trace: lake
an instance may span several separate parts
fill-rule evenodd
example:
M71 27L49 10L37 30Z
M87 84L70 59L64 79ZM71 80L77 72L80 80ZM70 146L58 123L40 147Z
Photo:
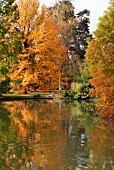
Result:
M99 119L96 115L94 109L96 103L90 102L76 102L68 102L48 100L26 100L22 101L6 101L0 102L0 170L114 170L114 120Z

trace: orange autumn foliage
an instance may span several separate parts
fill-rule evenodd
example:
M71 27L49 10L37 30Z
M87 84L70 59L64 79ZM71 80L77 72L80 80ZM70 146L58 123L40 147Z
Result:
M94 33L96 37L95 38L95 39L89 42L89 46L87 50L86 57L87 63L89 67L90 74L91 74L93 78L90 81L90 82L94 88L94 94L96 94L98 96L99 100L99 104L97 108L98 113L105 118L114 118L114 21L113 23L114 17L113 18L114 10L114 5L112 1L110 1L110 5L108 9L105 13L104 16L99 19L100 23L99 21L98 27Z
M22 1L24 0L20 0L19 4L18 5L20 16L19 22L20 28L24 32L23 49L23 55L19 55L18 58L18 64L16 64L13 73L10 73L10 76L12 80L13 80L12 85L15 89L14 81L18 81L18 89L27 89L31 90L42 89L42 90L51 89L51 90L57 88L59 84L62 84L62 79L63 73L61 69L63 62L67 60L67 54L66 56L67 49L64 44L64 42L62 38L61 37L61 31L60 26L56 25L55 21L49 11L44 7L43 6L40 10L40 5L38 1L34 0L32 1L28 0Z
M114 116L114 79L113 72L114 64L112 56L114 49L112 44L107 44L109 45L102 47L104 48L100 47L99 46L98 42L94 42L94 41L89 44L89 49L86 54L88 63L89 63L89 70L91 74L93 77L90 81L90 82L94 88L95 89L91 89L90 93L92 94L96 94L98 96L99 100L99 104L97 108L98 113L104 117L107 118L113 118Z

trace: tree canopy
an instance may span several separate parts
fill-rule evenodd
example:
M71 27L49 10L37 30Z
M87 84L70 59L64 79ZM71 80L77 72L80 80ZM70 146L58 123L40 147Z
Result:
M18 28L16 23L18 19L18 15L17 6L15 5L13 0L6 0L2 1L2 0L0 2L0 91L4 93L8 92L10 88L9 84L10 80L7 75L9 69L12 69L13 66L16 61L17 56L22 50L22 46L21 42L23 35Z
M89 37L91 37L91 35L89 31L89 16L90 12L86 9L82 11L77 14L75 14L75 12L73 4L69 1L65 0L66 1L61 0L63 1L58 1L52 8L51 6L52 13L55 18L56 22L61 26L62 32L61 32L65 42L65 46L68 48L68 52L69 60L65 63L63 68L65 71L67 78L68 76L69 82L77 82L78 79L81 73L80 72L80 67L83 62L86 49L88 45L86 38Z
M104 117L108 117L110 118L114 117L114 112L113 114L114 108L114 20L113 16L114 12L114 5L112 2L110 6L107 11L108 12L105 12L104 16L99 19L99 22L98 27L94 33L95 37L95 39L89 42L89 45L86 54L86 58L89 68L90 74L91 74L93 78L90 81L92 85L94 88L92 91L92 93L97 95L99 99L99 104L98 109Z
M23 48L22 52L24 53L18 56L18 63L14 66L14 70L9 73L10 78L11 76L12 82L12 86L17 88L17 86L15 86L15 82L17 83L18 81L18 88L21 89L29 90L44 89L54 89L58 88L58 85L62 83L62 76L63 74L61 70L61 66L63 62L67 60L67 49L64 44L64 41L60 38L61 33L61 29L55 22L49 10L44 7L43 6L40 10L40 5L38 1L37 0L33 0L32 2L29 0L24 0L26 1L21 0L18 5L19 13L19 18L18 22L20 30L24 32L24 38L22 44Z

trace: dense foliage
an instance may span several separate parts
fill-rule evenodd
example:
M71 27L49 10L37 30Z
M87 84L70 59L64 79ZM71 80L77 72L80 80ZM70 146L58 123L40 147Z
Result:
M39 2L36 0L30 2L30 0L23 1L23 0L19 2L18 7L20 16L19 21L19 26L24 33L23 48L23 55L19 55L18 60L18 64L15 65L14 69L15 73L11 72L10 77L12 77L13 81L12 86L13 84L14 90L15 88L15 82L18 82L18 89L24 89L25 91L30 90L35 90L39 89L44 90L49 89L53 90L58 88L58 85L62 84L62 78L63 74L61 68L62 63L67 59L66 51L67 49L64 45L64 44L63 40L59 37L61 29L59 27L55 22L49 10L44 7L40 10L40 6ZM16 87L17 89L17 84Z
M112 2L106 13L105 13L103 17L100 18L100 21L97 29L94 33L95 35L95 39L89 42L89 46L87 50L86 57L87 63L89 68L89 72L90 72L93 78L90 81L90 82L94 87L95 88L91 90L91 93L97 95L99 99L99 104L98 109L103 116L104 114L104 117L108 117L110 118L114 117L114 71L114 21L113 17L114 11L114 3Z
M89 30L89 16L90 12L86 9L75 15L73 4L68 0L57 1L53 7L40 6L40 2L36 0L19 0L17 3L12 0L0 0L0 93L18 92L23 93L27 93L28 91L68 89L64 96L73 99L87 99L89 96L89 90L92 95L99 97L99 104L97 108L100 113L106 117L112 118L114 115L113 111L114 109L114 62L114 24L113 20L114 8L114 2L110 0L110 5L108 9L100 19L98 27L94 33L94 37L93 40Z
M66 0L67 1L59 1L55 4L53 8L51 8L53 15L55 18L57 23L61 26L62 30L62 35L65 41L65 44L68 49L68 53L69 59L63 66L63 68L65 71L67 78L68 76L69 82L69 83L73 82L77 82L78 78L81 74L80 72L80 68L84 61L83 62L85 52L88 45L86 37L91 37L91 35L89 29L89 16L90 12L86 9L82 11L77 14L75 14L74 8L72 3L71 2Z
M46 89L58 89L63 83L64 75L62 69L62 63L67 60L67 49L64 45L64 42L60 35L61 30L59 26L55 22L49 10L44 7L40 8L40 3L35 0L32 1L28 0L25 1L19 0L17 6L12 2L3 2L1 5L1 9L3 9L1 13L1 25L0 29L1 35L0 33L1 38L0 45L0 59L1 68L3 63L6 67L9 78L10 76L11 82L10 84L13 88L13 92L19 90L23 90L27 93L27 90ZM1 86L3 86L4 81L6 82L5 78L7 78L6 71L3 75L1 71L1 80L0 78ZM7 81L8 85L9 87L9 81ZM16 10L18 5L18 11Z
M23 92L40 90L53 89L69 88L71 82L76 82L81 73L80 72L80 68L83 62L80 59L84 57L85 50L87 45L86 37L89 36L89 30L88 25L89 21L84 15L89 15L89 11L85 10L76 16L75 17L74 8L71 2L67 1L63 1L56 3L53 8L47 8L44 6L40 7L40 3L36 0L31 1L29 0L21 0L16 2L17 4L12 1L1 1L1 25L0 29L1 33L0 51L1 55L0 56L1 60L0 62L1 68L6 67L7 72L1 72L0 76L1 88L2 86L6 87L0 92L5 93L12 88L12 92L19 91L23 91ZM82 46L83 48L84 52L81 51ZM84 21L84 25L82 21Z
M10 87L9 83L10 81L10 79L7 74L9 69L12 69L14 64L15 62L16 64L16 59L18 54L21 53L22 49L21 41L22 37L22 34L18 28L16 24L17 18L18 20L18 14L17 7L13 2L15 1L11 0L7 0L3 1L1 0L0 3L0 91L1 93L5 93L9 91Z

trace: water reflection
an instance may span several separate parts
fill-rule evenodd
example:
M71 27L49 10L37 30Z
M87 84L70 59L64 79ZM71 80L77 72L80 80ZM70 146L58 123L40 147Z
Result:
M95 130L91 133L89 133L89 134L91 141L90 158L90 163L91 167L95 169L96 170L98 169L113 170L114 164L114 120L98 120L97 122L97 126Z
M114 121L99 120L94 114L94 110L93 103L85 103L87 102L79 103L78 102L72 103L67 103L48 101L10 101L6 102L2 102L0 105L0 170L8 170L12 169L17 170L35 170L33 169L40 170L78 170L93 169L97 170L102 169L111 170L114 165Z
M16 169L36 168L38 169L43 168L54 169L51 167L57 167L59 164L59 159L57 159L58 155L60 155L64 151L67 146L67 135L64 130L61 126L62 126L61 122L67 115L66 108L62 106L61 112L62 110L62 115L60 112L58 103L42 102L43 103L27 101L21 102L16 101L14 102L5 102L1 105L5 107L3 108L8 110L6 111L11 113L9 117L11 122L7 129L5 134L2 130L0 134L1 140L1 148L2 146L1 153L1 169L10 167ZM6 127L7 125L7 120L5 123ZM4 126L4 122L2 122L2 126Z

